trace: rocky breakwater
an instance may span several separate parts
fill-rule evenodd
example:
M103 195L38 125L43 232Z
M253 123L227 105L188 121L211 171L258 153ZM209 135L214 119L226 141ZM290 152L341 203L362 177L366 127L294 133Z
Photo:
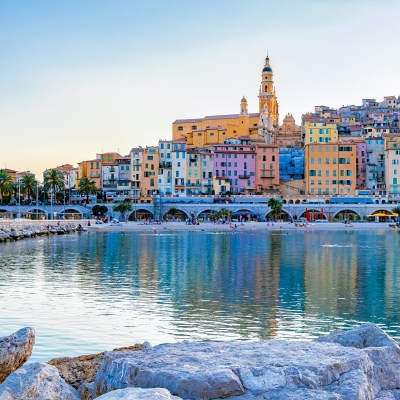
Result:
M3 242L20 240L26 238L31 238L39 236L56 234L59 235L85 231L84 230L81 225L72 223L64 223L61 225L51 223L41 224L28 224L20 225L11 223L6 225L0 225L0 243Z
M256 342L182 342L151 347L127 348L81 358L52 360L52 365L44 363L27 364L13 372L0 385L0 400L62 400L66 399L133 400L231 399L240 400L400 400L400 346L374 324L365 324L348 331L336 332L319 338L313 341L296 341L276 340Z

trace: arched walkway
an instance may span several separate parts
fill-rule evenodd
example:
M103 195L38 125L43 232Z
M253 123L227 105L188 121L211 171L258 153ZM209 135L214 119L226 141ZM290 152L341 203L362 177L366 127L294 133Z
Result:
M362 219L360 215L355 211L350 209L346 209L339 212L334 216L334 219L341 221L347 220L348 221L358 221Z
M307 209L306 211L301 214L300 218L305 218L309 221L312 222L319 219L328 219L326 214L321 208L320 210L314 209Z
M286 221L291 221L291 217L287 211L283 210L282 210L280 215L278 217L274 217L272 211L271 211L267 214L265 218L267 221L272 220L279 221L283 221L288 222Z
M372 222L390 222L395 220L398 216L398 214L396 214L388 210L382 209L380 209L375 211L368 215L367 214L367 219Z
M163 217L163 219L167 220L168 221L174 221L182 222L186 220L186 219L190 217L187 213L179 208L175 207L171 207L170 209L166 211Z
M199 221L200 222L209 222L213 221L213 211L209 209L205 210L203 210L199 212L197 218Z
M232 219L236 219L239 221L254 221L259 219L260 215L257 213L253 211L246 209L241 209L232 213Z
M45 214L46 214L44 210L42 209L37 208L35 209L31 209L25 214L28 214L29 217L34 220L40 220L45 218Z
M82 219L82 213L77 210L73 208L67 208L69 209L62 210L59 214L65 218L66 219L71 219L69 220L78 219Z
M136 221L136 220L140 221L149 220L153 220L154 217L152 212L149 211L145 209L140 208L138 209L133 211L130 215L128 219L131 221Z

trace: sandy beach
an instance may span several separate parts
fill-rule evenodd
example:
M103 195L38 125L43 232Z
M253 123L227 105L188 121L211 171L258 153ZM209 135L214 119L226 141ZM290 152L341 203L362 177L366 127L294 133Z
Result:
M228 224L201 223L198 225L188 225L183 222L168 222L160 224L145 224L141 222L125 222L127 223L109 224L92 224L88 231L98 232L119 231L128 231L149 232L156 233L164 231L195 231L218 232L247 231L274 231L278 230L282 231L320 231L324 230L341 231L361 230L376 231L398 231L390 227L388 223L362 222L356 222L349 224L344 224L343 222L313 223L303 224L300 226L293 223L283 222L268 223L266 222L246 222L242 224L238 223Z

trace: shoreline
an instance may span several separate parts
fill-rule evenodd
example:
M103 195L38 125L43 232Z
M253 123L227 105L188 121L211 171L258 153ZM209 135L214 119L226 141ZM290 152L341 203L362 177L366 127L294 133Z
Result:
M279 231L292 231L299 232L322 231L380 231L395 232L399 229L390 228L388 223L366 222L356 222L346 225L341 222L313 223L303 224L300 226L294 223L284 222L250 222L238 223L229 224L215 224L211 222L201 223L198 225L188 225L184 222L169 222L158 224L147 224L131 221L117 224L93 224L88 229L89 232L147 232L155 234L166 232L180 232L184 231L193 232L249 232L254 231L258 232Z

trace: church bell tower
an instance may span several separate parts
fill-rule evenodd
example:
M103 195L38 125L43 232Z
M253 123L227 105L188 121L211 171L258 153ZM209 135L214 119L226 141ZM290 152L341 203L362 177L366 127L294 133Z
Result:
M272 125L274 133L278 132L279 126L279 121L278 104L274 85L273 72L272 68L271 68L269 56L267 54L264 67L262 71L261 82L259 94L259 110L260 114L265 113L266 109L272 121Z

